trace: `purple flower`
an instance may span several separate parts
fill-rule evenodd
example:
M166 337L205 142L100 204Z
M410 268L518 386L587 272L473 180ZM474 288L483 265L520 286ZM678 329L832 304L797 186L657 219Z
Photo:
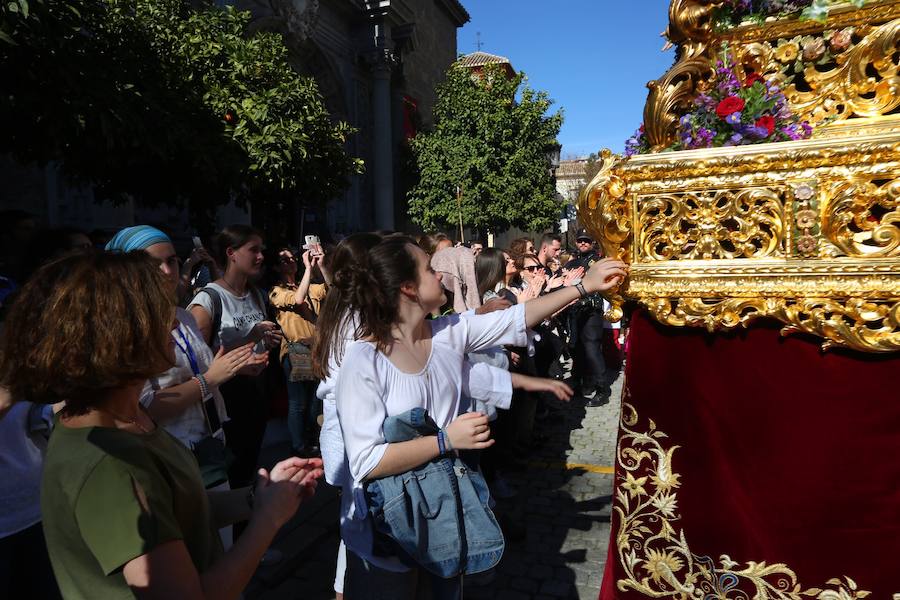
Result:
M726 116L725 120L728 124L733 126L741 124L741 119L742 115L740 111L739 111Z
M750 138L759 139L763 139L769 136L768 128L754 125L746 128L745 134Z
M744 138L742 134L738 133L734 133L729 139L729 140L732 144L733 145L740 145Z

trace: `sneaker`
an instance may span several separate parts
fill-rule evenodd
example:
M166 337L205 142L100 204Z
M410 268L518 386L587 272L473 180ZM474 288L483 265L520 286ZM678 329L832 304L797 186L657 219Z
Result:
M601 393L596 389L594 389L583 395L586 407L599 407L608 404L610 400L608 393Z

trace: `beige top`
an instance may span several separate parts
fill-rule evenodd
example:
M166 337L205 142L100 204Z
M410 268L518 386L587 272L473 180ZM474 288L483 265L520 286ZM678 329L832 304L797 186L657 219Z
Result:
M270 301L277 311L276 319L284 334L284 339L281 346L279 357L282 361L288 350L287 342L300 342L311 345L316 331L316 325L302 317L297 311L297 305L294 298L297 287L295 284L280 284L273 287L269 294ZM327 289L324 284L310 284L307 296L307 303L311 311L315 314L319 313L321 303L325 296Z

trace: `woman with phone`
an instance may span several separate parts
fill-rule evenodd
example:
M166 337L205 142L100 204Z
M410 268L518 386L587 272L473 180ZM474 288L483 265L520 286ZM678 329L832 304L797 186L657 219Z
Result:
M198 292L189 305L189 311L194 318L205 342L217 353L223 348L225 352L250 344L252 348L252 357L237 370L236 376L220 388L230 420L225 426L226 440L235 457L229 472L229 480L233 488L246 485L252 480L269 412L269 397L261 375L268 363L268 351L280 346L282 337L277 325L267 319L267 305L264 295L253 283L261 274L263 259L263 242L261 234L251 226L233 225L226 228L216 236L215 245L218 262L226 267L221 277Z
M297 283L298 264L293 252L287 247L280 248L272 258L270 270L277 278L269 293L269 299L276 312L276 320L281 327L284 336L279 353L280 363L283 369L288 393L288 427L293 453L298 456L306 457L319 455L317 418L321 412L321 403L316 396L318 379L313 372L311 349L316 333L316 319L327 290L319 268L323 256L317 237L307 236L309 248L302 253L303 274Z

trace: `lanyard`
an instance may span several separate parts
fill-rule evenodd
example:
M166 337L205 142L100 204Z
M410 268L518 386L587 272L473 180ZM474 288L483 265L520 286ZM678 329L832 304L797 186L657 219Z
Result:
M177 330L179 335L184 343L184 346L180 345L177 340L174 340L179 349L184 353L188 360L192 371L195 376L200 374L200 371L196 356L190 343L179 326Z

